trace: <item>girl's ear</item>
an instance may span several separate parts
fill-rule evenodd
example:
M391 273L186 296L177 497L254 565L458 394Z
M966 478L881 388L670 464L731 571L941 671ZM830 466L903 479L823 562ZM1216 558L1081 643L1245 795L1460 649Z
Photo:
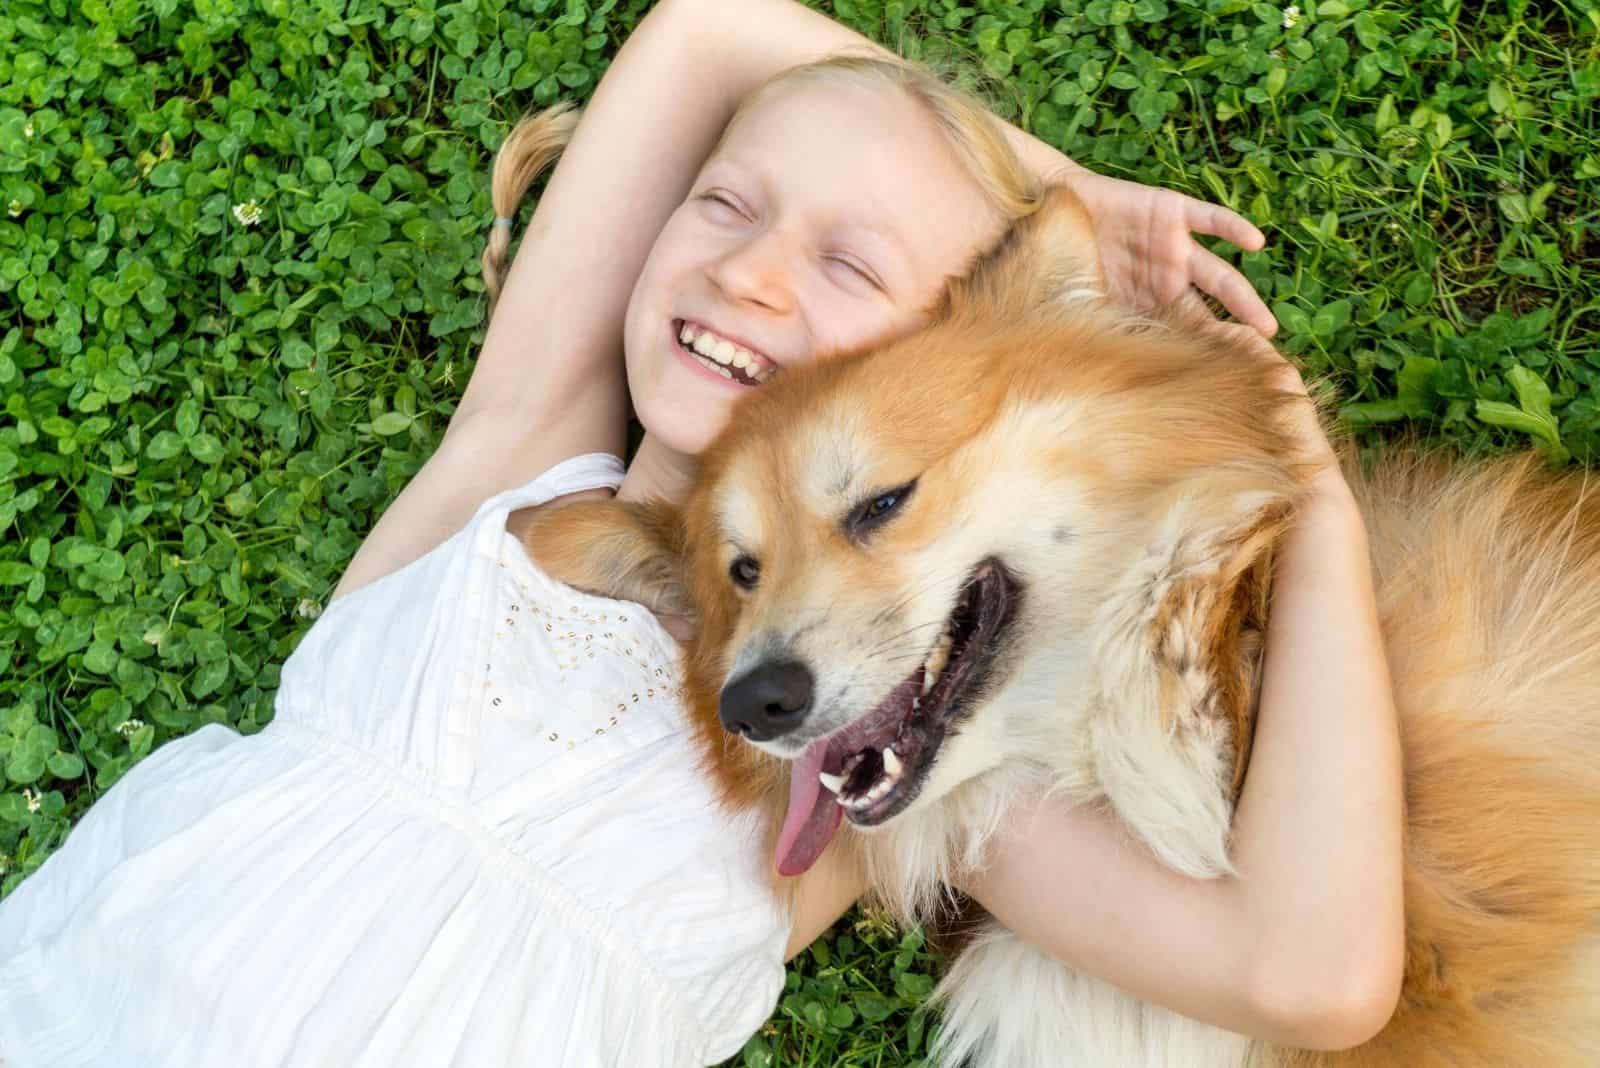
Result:
M693 607L684 578L684 534L679 510L664 503L635 504L612 501L587 501L553 506L536 514L521 537L524 548L544 572L569 585L593 594L640 603L658 615L693 618Z
M1105 282L1092 221L1082 201L1065 185L1048 188L1042 205L1031 215L1015 224L992 250L982 257L968 276L951 284L947 297L947 314L957 318L967 313L992 321L996 313L1008 319L1027 318L1088 300L1101 300L1105 295Z

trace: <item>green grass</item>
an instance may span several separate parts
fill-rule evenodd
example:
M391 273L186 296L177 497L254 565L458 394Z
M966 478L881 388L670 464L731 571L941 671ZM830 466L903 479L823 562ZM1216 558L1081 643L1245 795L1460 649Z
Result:
M0 17L0 784L0 892L9 892L60 844L76 817L151 748L214 720L251 732L268 719L279 669L374 519L433 448L464 384L483 328L476 258L489 219L486 162L520 110L587 94L645 3L477 0L8 0ZM1229 203L1269 233L1269 249L1239 260L1284 323L1283 347L1339 386L1344 420L1368 436L1403 427L1474 450L1536 446L1557 462L1589 462L1600 443L1600 6L1594 0L1488 3L1327 0L1288 20L1280 7L1227 0L840 1L819 6L911 54L961 52L988 75L999 109L1091 167ZM797 963L778 1014L736 1064L919 1064L933 1020L918 1010L937 967L918 937L856 914Z

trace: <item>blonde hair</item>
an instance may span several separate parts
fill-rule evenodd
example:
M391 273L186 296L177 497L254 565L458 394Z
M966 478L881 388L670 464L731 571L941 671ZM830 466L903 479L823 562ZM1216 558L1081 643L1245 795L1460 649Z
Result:
M750 109L782 92L807 85L839 85L898 90L923 108L947 139L960 162L1007 228L1034 213L1043 201L1045 185L1023 162L1007 139L1004 126L978 98L915 62L874 56L838 55L782 70L743 99L717 142L718 148ZM493 169L492 198L497 218L481 261L491 317L504 281L511 236L509 221L536 176L555 160L570 139L578 121L577 112L565 102L520 120L498 152Z

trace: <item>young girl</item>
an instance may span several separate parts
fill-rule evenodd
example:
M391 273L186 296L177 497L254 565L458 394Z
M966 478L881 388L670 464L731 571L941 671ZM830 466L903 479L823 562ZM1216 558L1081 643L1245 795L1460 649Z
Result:
M861 38L787 0L665 0L644 20L607 73L551 180L511 270L475 371L443 442L364 542L325 612L284 667L274 721L249 739L215 724L150 754L97 803L57 853L0 907L0 1053L8 1065L695 1065L729 1057L769 1014L782 987L782 963L845 910L862 889L827 858L803 878L793 925L772 899L757 831L720 813L695 762L674 695L675 645L662 623L635 605L583 595L545 578L514 537L533 509L584 494L676 497L743 390L718 364L759 381L789 366L916 328L945 281L1037 201L1040 176L1066 177L1094 211L1113 292L1149 306L1198 285L1265 332L1273 323L1245 280L1193 242L1194 229L1257 248L1261 235L1225 209L1089 174L916 71L884 62L834 61L773 75L845 48L874 52ZM1238 814L1237 876L1196 884L1162 869L1100 814L1029 805L965 888L1006 924L1073 964L1204 1021L1299 1046L1350 1045L1375 1032L1392 1008L1401 968L1398 755L1360 523L1332 466L1284 561L1251 774ZM497 210L508 214L529 176L518 154L551 148L513 139L497 168ZM619 460L630 398L647 435L626 472ZM684 323L726 340L699 356L678 341Z

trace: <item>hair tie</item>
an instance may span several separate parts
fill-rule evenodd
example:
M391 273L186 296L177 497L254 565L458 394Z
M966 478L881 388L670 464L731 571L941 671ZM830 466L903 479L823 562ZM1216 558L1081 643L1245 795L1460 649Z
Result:
M505 217L495 217L493 225L498 227L511 228L513 224L513 219Z

